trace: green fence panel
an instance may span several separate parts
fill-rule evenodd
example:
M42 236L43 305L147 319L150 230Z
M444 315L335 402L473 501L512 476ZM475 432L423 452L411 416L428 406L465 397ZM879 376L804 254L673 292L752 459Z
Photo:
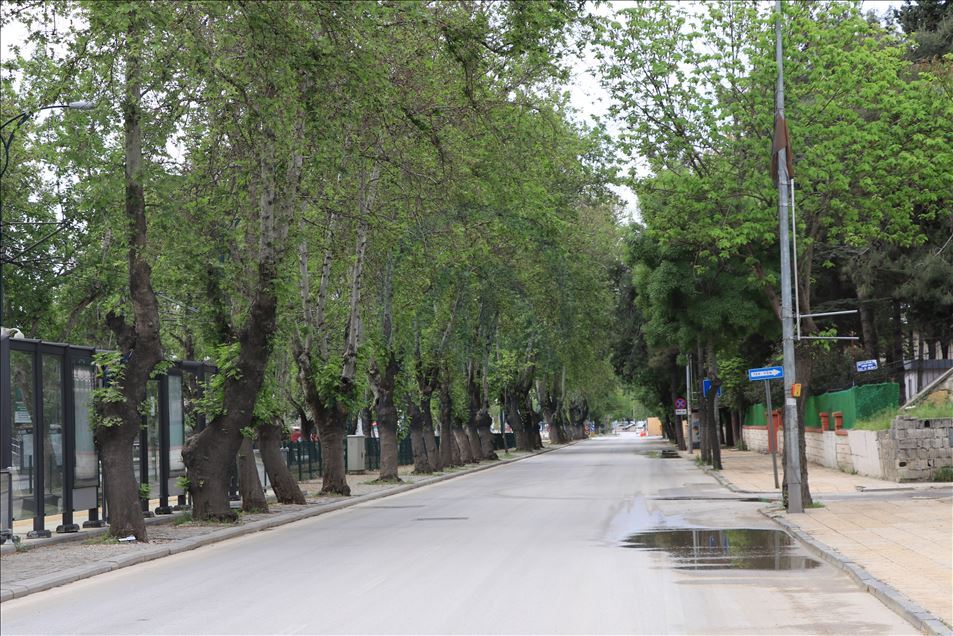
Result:
M744 424L746 426L766 426L765 412L766 408L764 404L752 404L745 413Z
M864 419L885 410L899 408L899 385L895 383L861 385L855 388L856 394L856 415L858 419Z
M831 392L807 398L805 405L805 426L809 428L819 428L821 424L819 413L831 414L830 423L832 429L835 424L833 413L838 412L843 413L843 425L845 429L852 428L858 420L863 419L887 409L899 409L899 385L895 383L883 383L856 386L846 390ZM754 404L745 412L744 426L765 426L765 406L761 404Z
M366 470L379 470L380 464L380 443L378 438L365 437Z
M414 463L412 444L410 437L408 436L399 441L398 450L398 465L410 465Z

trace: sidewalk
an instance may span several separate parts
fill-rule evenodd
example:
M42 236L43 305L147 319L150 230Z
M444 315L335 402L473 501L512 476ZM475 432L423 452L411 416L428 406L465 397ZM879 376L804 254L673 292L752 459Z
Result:
M940 483L896 483L846 473L811 464L809 468L809 481L813 499L820 507L809 509L803 514L790 515L782 510L772 511L770 515L792 530L800 532L832 549L835 557L847 564L856 564L874 578L882 581L946 623L947 631L953 624L953 485ZM724 448L722 452L723 469L717 476L739 490L761 493L775 492L770 455Z

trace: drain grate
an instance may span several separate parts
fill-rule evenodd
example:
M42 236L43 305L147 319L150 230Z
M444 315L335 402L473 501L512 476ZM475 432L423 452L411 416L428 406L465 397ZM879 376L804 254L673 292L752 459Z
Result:
M678 452L674 450L670 449L663 449L660 454L660 458L681 458Z

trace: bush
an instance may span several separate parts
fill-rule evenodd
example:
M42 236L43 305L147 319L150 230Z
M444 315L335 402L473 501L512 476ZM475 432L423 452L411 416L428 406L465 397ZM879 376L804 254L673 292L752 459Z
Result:
M953 467L948 466L937 469L933 474L932 481L941 482L953 482Z

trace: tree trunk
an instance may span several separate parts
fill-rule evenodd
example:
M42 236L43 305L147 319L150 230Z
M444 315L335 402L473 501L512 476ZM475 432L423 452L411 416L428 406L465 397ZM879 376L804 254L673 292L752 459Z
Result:
M462 427L467 443L470 460L470 463L480 463L483 457L483 451L480 439L474 423L467 421L463 421Z
M378 428L380 439L380 457L379 480L384 481L399 482L398 465L398 421L396 405L394 401L394 395L399 364L395 355L391 351L387 356L386 364L382 370L378 370L377 365L372 362L370 366L369 378L375 397L375 406L378 422Z
M344 446L346 437L347 411L342 411L336 408L331 408L329 413L329 417L318 420L319 433L321 440L322 474L322 495L350 495L350 489L347 483Z
M574 439L585 439L587 436L585 429L585 421L588 416L588 405L585 399L580 400L573 400L570 406L570 415L572 426Z
M282 428L279 424L267 422L261 424L258 429L258 440L262 461L278 503L304 505L306 501L303 493L290 471L281 451L281 444ZM305 440L310 438L305 436Z
M268 507L255 461L253 445L249 438L244 436L238 454L239 489L242 500L242 511L247 512L268 512Z
M722 429L721 425L720 410L718 392L722 382L718 374L717 354L713 342L708 342L708 360L710 385L709 396L709 414L711 430L711 439L712 467L717 470L722 470L721 451L721 433Z
M423 429L424 424L422 411L414 402L412 397L408 396L406 401L407 403L407 412L409 420L409 429L414 459L414 474L430 474L434 471L429 460Z
M705 463L710 465L712 461L711 442L711 436L710 432L711 424L709 416L709 401L701 390L699 393L699 403L700 453L701 460ZM697 348L697 354L695 360L695 372L694 377L696 380L705 377L705 352L699 341ZM686 391L690 391L694 388L689 386Z
M473 463L473 459L471 455L471 451L470 442L466 433L463 427L463 420L457 417L452 417L452 431L453 435L459 455L459 464L466 464Z
M676 443L678 449L683 451L687 449L685 439L683 423L681 416L675 416L674 427L674 440Z
M99 417L94 434L102 459L105 494L109 502L110 534L114 536L134 536L143 543L148 540L139 499L138 486L133 466L132 448L141 426L139 407L145 397L146 387L154 367L162 358L158 305L151 283L151 267L146 260L147 244L147 228L144 191L142 182L141 69L138 48L142 41L141 21L133 6L129 14L124 56L125 68L125 94L122 106L124 125L124 213L126 218L128 283L133 313L133 325L129 325L123 317L111 312L106 317L107 325L116 335L123 358L122 402L97 402L94 406Z
M477 419L481 405L481 389L477 375L477 366L472 358L468 361L467 370L468 414L468 418L463 424L463 428L469 447L470 455L472 463L479 463L483 458L484 454L482 444L477 429Z
M549 432L549 439L551 444L564 444L566 440L564 439L555 415L560 407L553 395L554 391L550 391L542 381L539 381L537 385L538 398L543 419Z
M867 295L862 290L863 286L858 286L857 290L859 303L858 305L861 325L864 351L866 359L879 359L879 345L874 316L874 312L872 307L867 301Z
M477 432L479 437L483 459L488 460L498 460L499 458L495 452L493 435L491 430L492 422L492 418L489 413L488 409L484 406L479 410L477 418Z
M452 409L450 389L448 382L440 382L440 445L439 450L440 462L443 468L446 468L459 465L458 451L455 452L456 443L454 439L452 420Z
M524 436L522 417L519 412L518 398L512 390L507 390L504 395L504 400L506 411L506 422L510 427L514 433L516 444L516 448L522 448L526 445L523 440Z
M743 445L743 436L741 422L740 411L737 409L731 409L731 422L733 434L734 447L739 450Z
M122 426L96 430L96 440L102 465L104 480L104 496L108 504L110 535L117 537L134 536L140 541L147 542L147 537L142 509L140 503L137 478L135 474L132 458L132 441L138 434L138 426L134 429L128 429L125 436L117 434L118 430L111 435L101 435L99 431L126 428ZM127 433L132 430L132 437Z
M443 468L443 464L436 440L432 415L430 394L428 392L421 400L420 408L422 419L422 432L430 465L434 471L441 471Z

